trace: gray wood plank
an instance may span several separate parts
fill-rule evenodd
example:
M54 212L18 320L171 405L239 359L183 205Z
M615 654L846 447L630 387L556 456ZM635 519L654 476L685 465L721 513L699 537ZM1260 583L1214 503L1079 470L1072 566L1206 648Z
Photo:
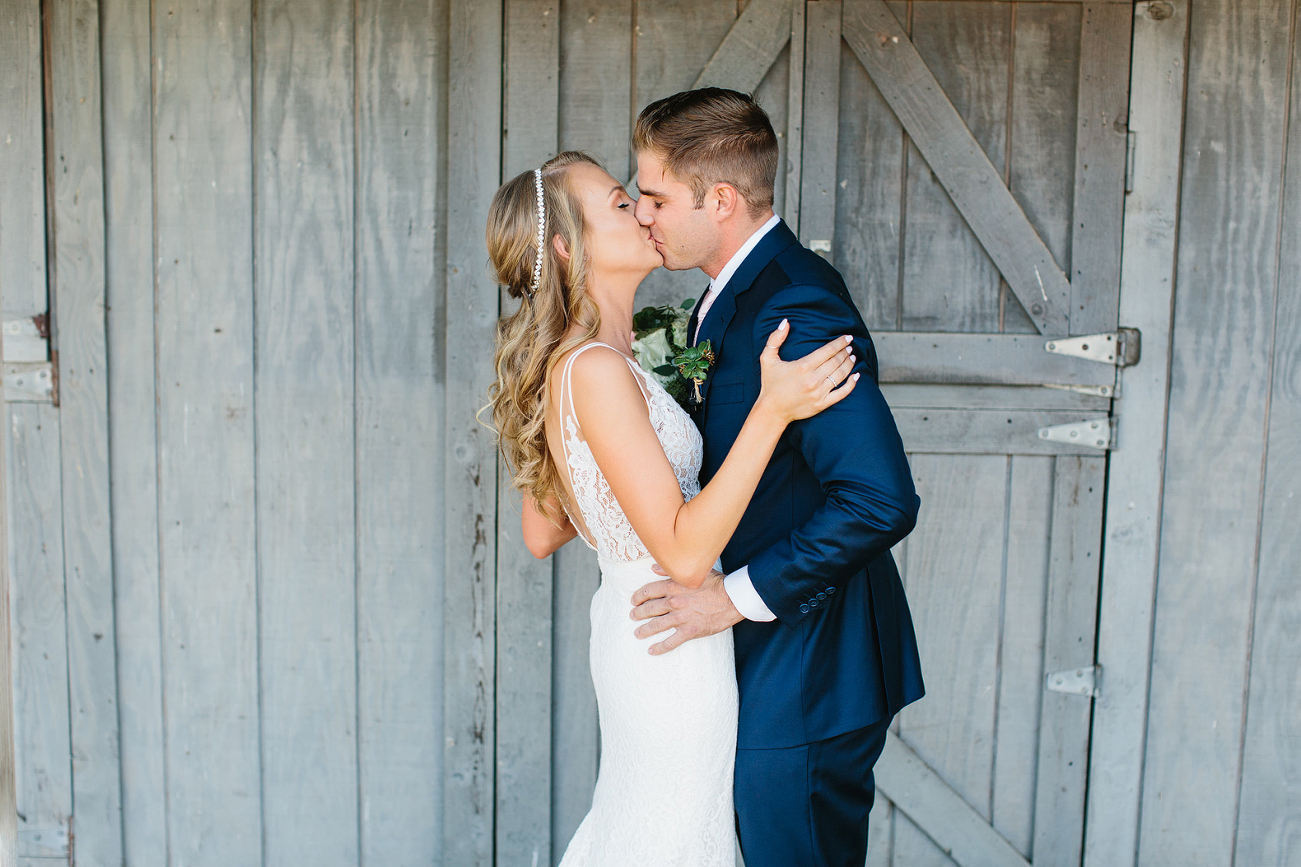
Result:
M1013 454L1032 455L1099 455L1099 451L1085 446L1042 440L1037 435L1041 427L1107 417L1096 413L1067 411L939 409L897 408L893 413L905 446L909 451L928 454L977 455Z
M924 140L916 140L909 148L903 277L901 289L902 325L909 330L998 332L999 326L1000 275L998 269L944 186L944 167L932 166L933 152L923 159ZM921 60L925 62L945 95L1002 180L1005 176L1012 6L931 3L913 8L911 37Z
M1015 456L1011 460L1008 494L1008 531L1005 538L1003 610L999 655L999 687L991 825L1027 858L1032 846L1041 696L1044 688L1043 656L1053 490L1053 458Z
M641 105L633 106L631 93L632 55L628 49L632 38L633 0L574 0L563 4L560 11L559 135L561 149L583 149L599 159L615 178L629 178L635 170L629 159L629 140L632 122Z
M902 739L891 733L875 770L881 790L912 822L911 833L916 834L915 826L923 827L932 844L930 853L919 856L935 863L934 856L939 855L943 863L955 863L963 867L1026 867L1030 864L989 824L985 816L973 809L966 799L938 774ZM906 849L895 862L899 864L918 863Z
M1072 234L1072 209L1077 138L1075 128L1079 66L1081 6L1022 3L1015 5L1007 175L1009 188L1057 262L1069 272ZM1004 283L1001 293L1002 319L1000 331L1033 332L1036 327ZM1060 297L1064 309L1070 298Z
M12 664L2 676L12 679L13 722L17 762L16 795L19 833L68 828L73 806L68 679L68 654L60 487L59 410L43 404L10 404L8 410L6 485L7 519L4 530L14 542L6 558L8 576L3 589L12 602L5 620L5 646L13 653ZM20 855L52 854L42 848L19 846Z
M0 832L0 859L11 865L19 851L18 830L65 827L72 808L67 677L66 615L62 593L63 572L58 413L52 406L6 404L7 431L0 455L5 459L4 522L0 530L8 541L4 554L3 607L0 617L0 690L0 799L5 803ZM40 3L11 3L0 19L0 290L6 318L44 313L47 308Z
M1105 670L1106 688L1095 702L1088 787L1085 863L1089 867L1133 865L1137 856L1139 808L1145 735L1165 439L1165 406L1170 374L1170 346L1180 161L1169 157L1181 150L1189 0L1178 0L1172 17L1153 17L1146 2L1135 6L1133 80L1145 84L1133 89L1128 126L1136 135L1132 188L1125 201L1125 233L1120 305L1120 320L1141 330L1146 345L1140 365L1120 371L1116 414L1120 420L1123 447L1110 455L1106 497L1109 504L1104 531L1104 557L1098 632L1098 660Z
M442 842L442 701L444 594L444 432L445 378L443 366L445 255L443 220L446 76L440 73L448 59L447 0L365 1L357 6L356 424L358 764L361 806L360 851L362 864L427 864L439 861Z
M928 382L977 384L1026 385L1048 383L1065 386L1084 386L1110 389L1114 384L1115 370L1109 365L1046 351L1047 339L1036 335L899 332L876 332L873 336L879 359L881 382Z
M1054 470L1050 555L1044 637L1043 668L1045 673L1090 665L1094 662L1105 466L1105 458L1100 457L1058 457ZM1081 857L1091 699L1042 690L1034 815L1033 861L1038 865L1078 865Z
M887 384L880 387L891 408L1069 410L1082 414L1108 413L1111 407L1111 399L1059 388L1024 386L997 386L930 384Z
M3 288L4 319L38 315L48 311L46 283L45 189L40 0L14 0L0 16L0 228L0 284Z
M162 867L167 854L162 679L161 609L158 536L158 492L153 239L154 204L150 56L151 21L148 4L102 0L103 55L107 336L113 362L108 369L108 382L113 564L116 611L120 722L124 859L140 867Z
M552 623L553 629L552 715L551 728L552 752L552 865L558 864L567 844L590 807L597 774L599 753L597 709L589 662L591 599L599 584L600 574L595 553L580 542L568 544L553 556L555 580Z
M902 246L905 137L901 124L848 46L842 45L840 67L839 151L838 155L835 223L839 230L833 261L845 279L869 329L875 333L899 328L899 283ZM896 4L895 13L906 18L906 4Z
M839 115L840 111L841 19L841 0L821 0L807 6L803 106L805 131L817 145L804 149L800 182L800 242L831 260L835 246Z
M559 0L509 0L504 6L504 48L506 59L503 108L504 128L502 139L503 179L507 179L523 171L538 167L557 152L559 100L560 46Z
M252 8L246 0L226 0L201 7L154 8L155 145L159 507L168 848L173 862L212 867L262 863L261 766L259 744L258 657L253 414L253 185L251 156Z
M263 861L268 865L356 863L359 851L357 758L355 465L354 392L354 88L353 7L350 1L287 0L258 7L253 69L256 112L253 143L255 164L254 321L260 704L263 809ZM303 791L312 791L311 809L304 809Z
M791 230L798 236L800 220L800 192L803 146L803 107L804 73L806 61L806 2L791 3L790 35L787 54L788 60L788 90L786 103L787 123L785 134L786 161L784 167L779 163L778 177L783 179L784 192L781 215Z
M1117 320L1128 131L1129 66L1133 11L1121 5L1084 5L1081 23L1074 198L1072 225L1070 328L1073 334L1095 333L1113 328Z
M450 11L448 127L447 230L447 318L457 326L446 328L444 370L457 372L448 378L446 394L445 549L443 840L443 863L490 865L493 847L495 708L495 581L497 492L496 450L491 432L475 419L492 376L493 335L498 312L498 290L487 277L484 233L489 198L498 186L501 159L502 9L491 4L453 0Z
M1279 274L1277 254L1284 161L1284 111L1291 48L1279 35L1290 31L1296 4L1283 2L1239 3L1199 2L1190 23L1190 52L1183 177L1179 222L1178 301L1175 310L1159 568L1138 859L1143 864L1230 863L1234 847L1237 812L1203 793L1236 791L1240 774L1245 695L1243 680L1249 657L1266 427L1275 288L1292 276ZM1197 682L1195 696L1185 685ZM1209 413L1208 395L1217 396Z
M522 542L518 493L512 489L509 467L497 456L498 500L496 546L497 677L495 857L500 863L543 864L551 858L551 724L552 563L534 558ZM504 132L502 150L503 179L537 167L557 152L559 133L558 81L560 50L558 0L513 0L505 5ZM502 289L498 303L503 315L514 311L517 305Z
M551 618L552 669L548 682L552 691L550 725L551 759L551 865L557 865L576 828L589 809L597 773L599 750L597 712L589 665L590 602L599 582L599 568L594 553L577 540L563 548L551 558L553 587ZM598 0L562 3L560 118L562 148L581 147L598 156L616 178L631 176L628 152L629 126L637 110L630 97L632 59L627 47L632 37L632 2L609 3ZM513 500L507 500L507 520L515 520Z
M783 48L753 93L753 97L769 116L778 142L778 168L774 180L773 205L774 213L784 215L787 190L787 177L783 167L789 164L791 118L789 113L790 79L791 68L789 48ZM801 120L797 119L795 124L798 129Z
M693 88L715 86L751 93L757 88L790 38L790 26L793 3L789 0L750 0L692 85Z
M14 698L14 643L12 639L11 612L11 588L8 539L9 511L6 496L0 498L0 812L0 865L7 867L17 862L18 815ZM8 491L6 462L8 437L0 430L0 496ZM0 405L4 405L4 386L0 381ZM3 340L0 336L0 357L3 357Z
M1001 181L1000 174L968 128L883 0L853 0L844 11L844 37L872 77L956 205L1041 331L1057 334L1066 332L1065 313L1049 301L1067 281L1044 244Z
M997 640L999 631L1008 459L1005 455L923 455L906 432L904 438L919 495L926 504L909 539L907 560L909 597L926 675L927 697L899 713L900 737L955 795L988 823L996 714ZM894 840L896 863L944 864L944 856L926 836L938 833L927 824L931 815L909 810L902 792L892 792L881 772L880 782L890 798L922 829L899 823ZM921 773L895 774L894 780L920 783ZM937 839L945 849L953 845L941 834Z
M730 31L737 16L736 0L658 0L654 5L636 4L633 20L633 92L632 119L650 102L689 88ZM673 272L660 268L650 274L639 289L636 305L680 304L684 299L701 297L710 279L697 269Z
M865 867L889 867L893 862L893 835L895 823L895 806L878 787L876 801L868 818L868 849Z
M118 863L122 860L121 791L108 453L107 356L105 320L105 253L99 5L89 0L61 0L46 7L50 57L51 157L58 169L52 172L53 310L59 359L63 526L74 802L76 806L78 858L84 863Z
M1298 425L1301 421L1301 288L1293 277L1301 263L1301 107L1301 91L1294 78L1290 98L1283 219L1279 260L1268 430L1264 474L1255 609L1234 858L1234 864L1294 864L1301 860L1301 765L1297 760L1301 731L1301 696L1297 673L1301 668L1301 596L1296 591L1296 564L1301 563L1297 491L1301 489L1301 464L1296 449ZM1301 53L1301 40L1293 39L1293 70Z

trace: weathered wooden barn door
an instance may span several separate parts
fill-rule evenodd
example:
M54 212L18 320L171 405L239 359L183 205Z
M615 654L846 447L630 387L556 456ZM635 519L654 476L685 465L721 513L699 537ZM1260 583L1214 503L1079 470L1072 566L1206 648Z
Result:
M888 806L874 812L872 864L1078 864L1082 847L1105 472L1117 367L1137 352L1137 335L1118 332L1117 315L1132 6L1127 2L1036 2L816 0L808 2L799 208L786 210L805 244L834 260L853 290L879 348L883 386L901 428L923 504L918 528L896 551L916 619L929 695L902 713L877 773Z
M923 505L921 524L897 552L921 637L929 697L904 713L878 770L883 804L874 814L872 864L1078 864L1083 830L1105 467L1117 366L1138 348L1117 326L1131 9L1129 2L936 0L752 0L748 3L566 4L515 1L506 10L503 175L510 176L564 146L594 149L616 173L627 168L625 122L646 102L696 83L755 90L779 132L786 171L779 173L776 206L807 245L829 257L846 276L879 346L883 384L910 451ZM597 577L585 551L562 552L549 570L521 557L513 516L503 509L498 538L497 861L527 860L550 844L554 862L590 800L597 746L586 661L586 604ZM677 302L701 291L699 274L657 272L642 289L645 303ZM535 615L549 608L553 615L549 636Z

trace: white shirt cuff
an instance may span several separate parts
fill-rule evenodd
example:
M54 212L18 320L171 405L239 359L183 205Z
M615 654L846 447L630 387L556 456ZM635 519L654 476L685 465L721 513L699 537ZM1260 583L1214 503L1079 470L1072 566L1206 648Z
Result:
M749 576L748 564L724 577L724 588L739 613L748 620L762 622L774 621L776 617L764 602L755 589Z

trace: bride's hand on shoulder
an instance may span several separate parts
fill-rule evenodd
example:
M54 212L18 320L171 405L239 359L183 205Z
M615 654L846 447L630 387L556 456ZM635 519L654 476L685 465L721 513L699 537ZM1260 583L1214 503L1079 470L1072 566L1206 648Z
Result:
M813 416L844 399L853 391L860 374L851 374L855 360L849 336L838 337L803 357L789 362L781 361L778 351L790 332L789 322L784 320L770 336L760 357L761 371L761 391L756 405L783 422L788 422Z

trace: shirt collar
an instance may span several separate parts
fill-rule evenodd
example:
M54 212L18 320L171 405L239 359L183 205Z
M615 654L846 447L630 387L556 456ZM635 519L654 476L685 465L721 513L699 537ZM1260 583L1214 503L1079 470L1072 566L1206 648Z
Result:
M757 230L746 241L729 260L721 271L710 283L709 290L716 293L723 289L739 267L767 233L780 222L780 217L775 214Z

